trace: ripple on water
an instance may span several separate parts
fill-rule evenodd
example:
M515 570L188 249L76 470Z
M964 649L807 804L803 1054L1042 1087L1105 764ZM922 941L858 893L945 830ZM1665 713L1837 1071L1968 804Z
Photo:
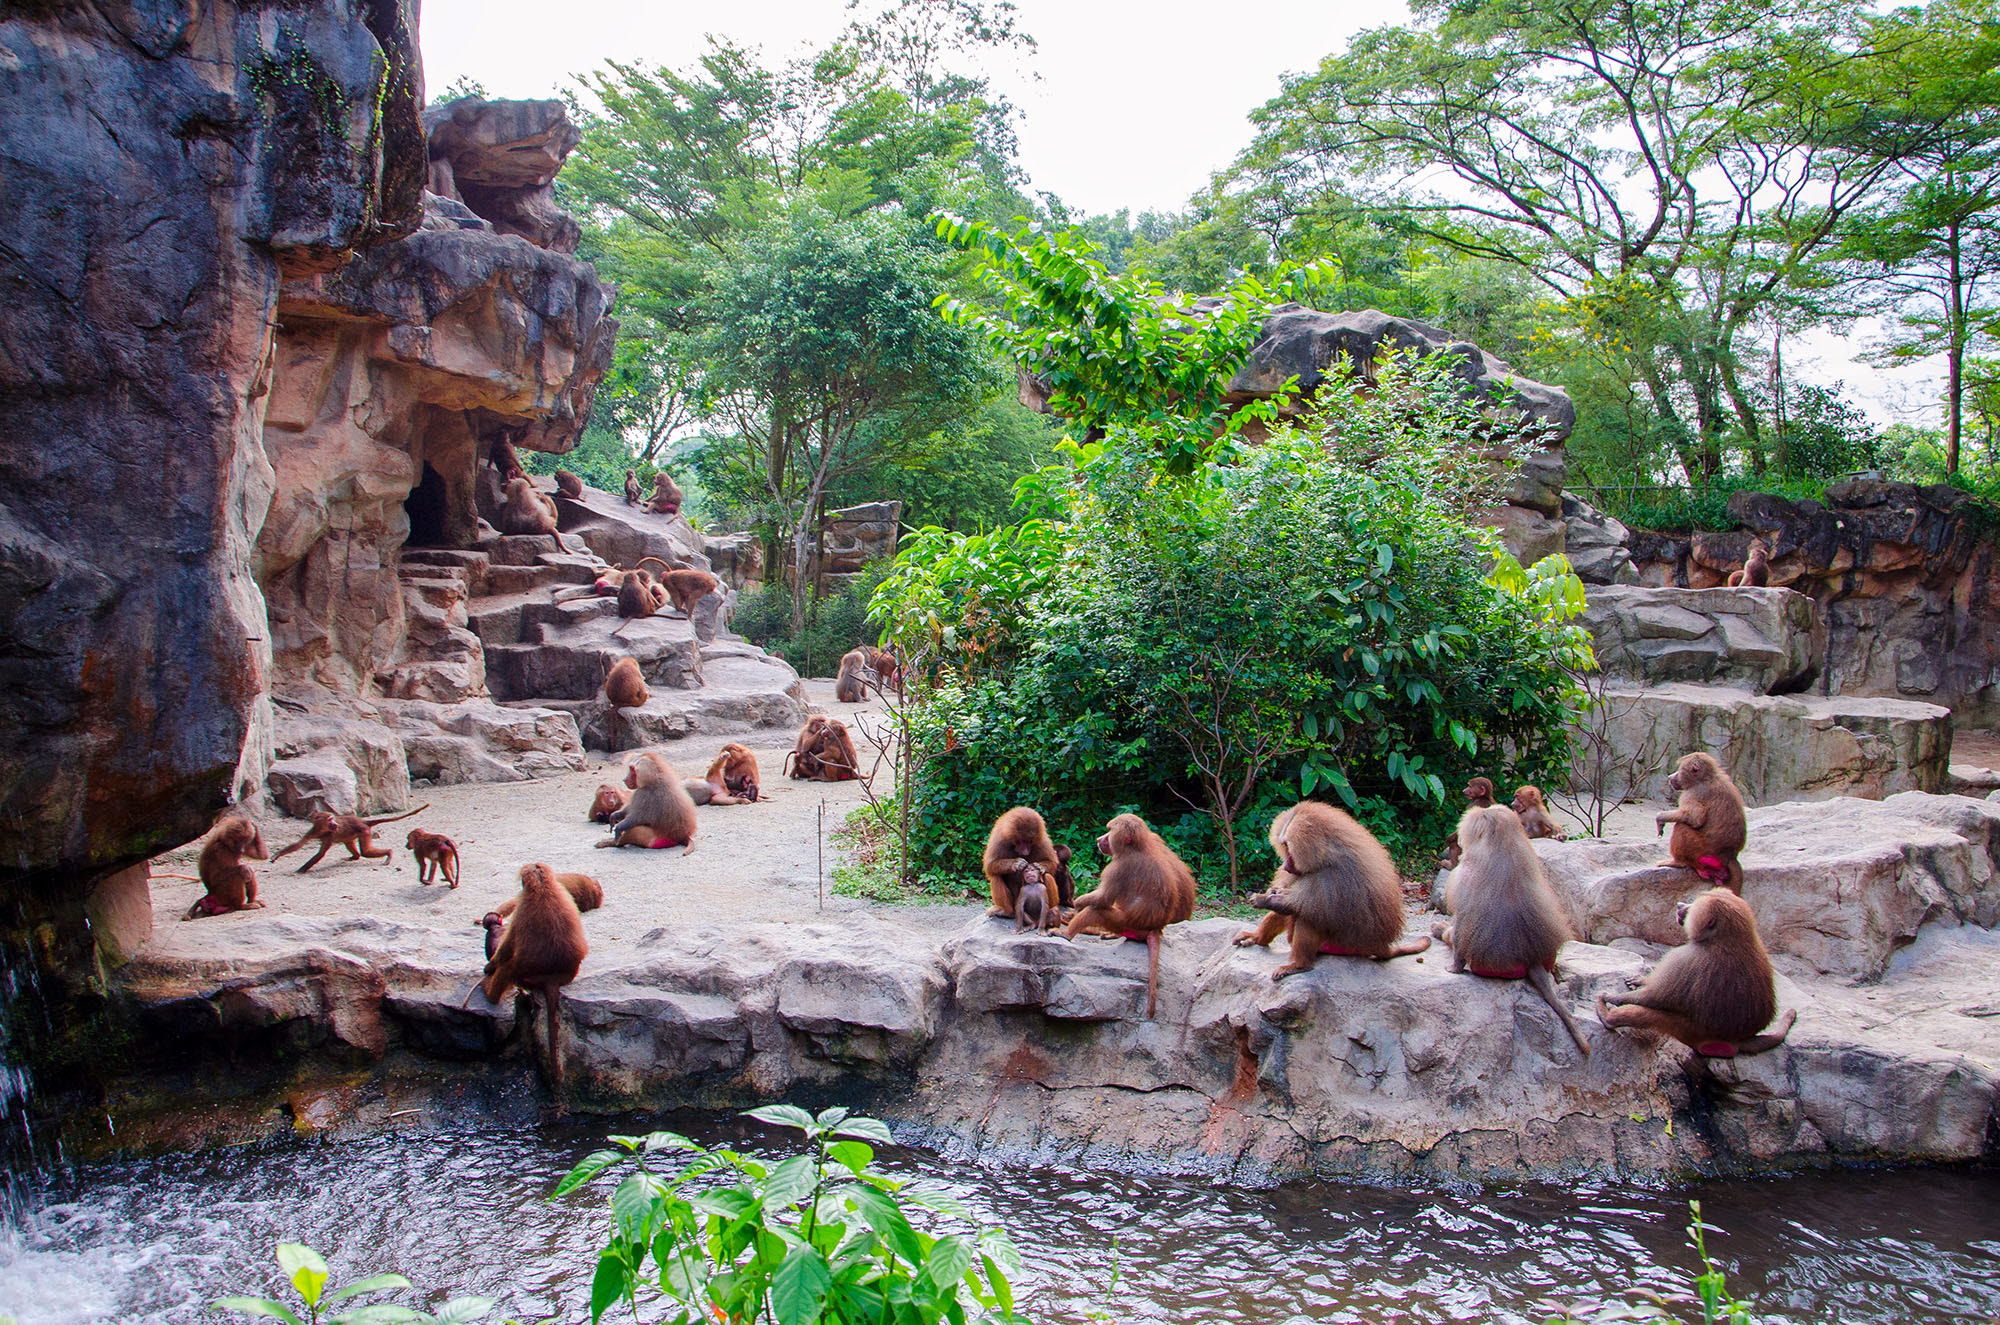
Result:
M1005 1223L1028 1253L1027 1302L1037 1320L1081 1322L1100 1310L1119 1322L1223 1322L1539 1321L1562 1305L1686 1290L1693 1262L1684 1237L1687 1198L1702 1198L1716 1255L1768 1323L1840 1320L1845 1325L1921 1325L2000 1316L2000 1190L1990 1172L1850 1173L1710 1184L1677 1191L1533 1188L1482 1195L1315 1184L1252 1192L1189 1181L984 1168L902 1151L894 1166L938 1181L987 1219ZM89 1166L43 1184L23 1225L0 1238L0 1314L30 1325L112 1320L131 1325L179 1325L213 1319L202 1306L227 1291L275 1291L270 1249L280 1239L306 1240L326 1254L340 1276L391 1268L446 1293L482 1292L519 1318L578 1314L603 1228L601 1192L545 1202L552 1183L605 1133L659 1125L627 1118L553 1128L493 1128L282 1144ZM677 1117L668 1123L712 1141L744 1136L733 1123Z

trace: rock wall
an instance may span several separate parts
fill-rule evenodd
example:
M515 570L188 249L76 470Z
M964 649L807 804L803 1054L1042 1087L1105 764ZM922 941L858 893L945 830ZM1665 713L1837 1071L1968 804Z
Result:
M1817 689L1824 694L1902 697L1951 707L1960 722L2000 722L2000 567L1992 523L1965 493L1949 488L1858 480L1828 486L1826 503L1745 492L1730 498L1730 513L1744 527L1734 532L1675 535L1633 531L1631 554L1645 584L1700 588L1720 584L1742 561L1753 535L1774 541L1772 582L1805 594L1818 603L1829 634Z
M881 501L827 512L822 518L816 566L822 592L831 583L844 582L872 563L893 559L897 549L903 505L900 501Z
M308 0L282 5L216 0L196 6L48 2L0 11L0 113L8 144L0 158L0 255L7 308L0 327L0 625L0 821L8 824L0 881L100 874L202 833L217 811L261 780L270 649L252 553L276 479L262 444L280 281L339 269L353 253L414 229L424 168L419 61L410 0Z

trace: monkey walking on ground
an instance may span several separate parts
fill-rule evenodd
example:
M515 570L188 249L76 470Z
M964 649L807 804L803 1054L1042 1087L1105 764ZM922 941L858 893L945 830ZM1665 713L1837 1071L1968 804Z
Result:
M513 903L511 920L501 917L505 924L486 964L480 989L488 1001L496 1005L515 987L543 995L552 1080L559 1086L563 1079L559 1010L561 988L575 979L589 950L577 903L546 864L525 865L521 872L522 891ZM488 925L489 940L494 930Z
M612 836L596 843L599 848L634 846L645 848L661 848L684 845L684 855L693 851L697 809L679 777L661 756L648 752L635 758L627 770L626 785L632 792L626 805L611 821Z
M1797 1017L1791 1009L1771 1032L1762 1033L1778 1012L1774 972L1750 908L1739 896L1720 886L1677 908L1686 942L1667 952L1634 992L1597 998L1598 1016L1605 1026L1673 1037L1704 1058L1728 1058L1765 1052L1784 1042Z
M452 890L459 888L459 852L454 841L446 836L417 828L410 831L406 839L406 846L418 862L420 883L428 887L442 872Z
M254 870L244 861L270 859L260 832L251 820L234 810L221 816L199 857L197 876L156 874L151 877L196 878L207 890L189 909L182 919L191 921L199 916L216 916L239 910L263 908L265 904L258 898L258 881Z
M1430 937L1402 940L1404 925L1401 877L1386 849L1359 823L1341 811L1319 802L1303 801L1280 814L1270 827L1270 842L1280 861L1269 891L1250 898L1251 904L1272 912L1259 925L1236 936L1235 945L1269 946L1282 932L1290 937L1290 959L1272 973L1274 982L1311 969L1320 955L1355 956L1383 960L1425 952L1431 945Z
M1112 819L1096 845L1109 858L1095 890L1076 899L1076 912L1063 933L1072 940L1080 932L1096 932L1146 943L1148 951L1147 1018L1156 1013L1160 937L1164 927L1191 918L1195 899L1195 881L1187 865L1135 814L1122 814Z
M373 843L372 830L382 825L411 817L429 808L429 802L405 813L368 819L349 814L336 814L324 810L313 812L310 829L301 839L282 849L270 859L276 861L314 841L320 843L318 852L296 872L307 873L336 845L348 847L351 859L380 859L387 865L393 858L389 848L377 848Z
M1559 998L1553 977L1558 951L1572 936L1557 899L1542 870L1542 865L1513 810L1505 805L1467 809L1457 831L1464 855L1448 886L1447 898L1452 921L1435 923L1432 934L1452 948L1452 970L1494 979L1526 980L1549 1005L1584 1055L1591 1053L1585 1034Z
M1740 895L1744 875L1738 858L1747 841L1747 821L1742 794L1717 760L1703 751L1683 755L1667 784L1678 794L1677 808L1656 815L1656 829L1662 834L1670 823L1674 827L1669 842L1669 858L1658 863L1660 867L1678 866L1692 870L1704 881L1725 887Z

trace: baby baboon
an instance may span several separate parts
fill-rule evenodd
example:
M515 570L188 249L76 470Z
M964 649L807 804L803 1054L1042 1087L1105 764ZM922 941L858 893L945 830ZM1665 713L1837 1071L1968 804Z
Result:
M489 451L489 460L501 476L503 483L526 477L525 471L520 463L517 452L509 438L503 434L494 440Z
M240 812L230 811L221 817L199 855L198 876L207 891L189 909L183 920L191 920L201 915L214 916L238 910L263 908L264 904L258 898L258 881L254 870L243 861L270 859L260 833L253 822Z
M1580 1027L1560 1000L1552 976L1560 948L1572 934L1517 815L1505 805L1469 808L1461 819L1457 834L1464 855L1447 889L1451 922L1437 922L1432 933L1453 948L1452 969L1488 978L1526 980L1551 1007L1585 1056L1591 1051Z
M310 842L319 842L319 851L296 872L306 873L336 845L346 846L352 859L368 858L381 860L386 864L392 860L392 851L387 848L376 848L372 840L372 829L387 823L409 818L429 808L426 804L401 814L368 819L349 814L337 815L324 809L311 815L311 827L302 838L282 849L272 859L280 859Z
M1386 849L1359 823L1341 811L1319 802L1303 801L1280 814L1270 828L1270 842L1281 863L1269 891L1252 897L1250 903L1272 912L1259 925L1238 935L1235 944L1267 946L1282 932L1290 935L1290 959L1273 972L1274 981L1311 969L1320 954L1388 959L1422 952L1430 947L1430 938L1402 941L1404 923L1401 877Z
M596 791L588 817L593 822L609 824L626 807L628 794L616 785L606 783L599 786Z
M1701 751L1683 756L1667 783L1678 795L1677 808L1656 815L1656 828L1660 833L1673 824L1668 857L1659 866L1678 866L1692 870L1703 880L1741 894L1743 874L1738 858L1747 841L1747 823L1743 799L1735 784L1716 759Z
M553 499L537 490L529 479L524 476L508 480L498 522L501 533L509 535L553 534L557 531L557 512Z
M1110 859L1100 875L1098 888L1076 900L1076 912L1066 928L1064 937L1073 939L1079 932L1097 932L1145 942L1148 949L1147 1017L1155 1016L1160 934L1167 925L1186 920L1192 915L1197 887L1189 867L1135 814L1122 814L1111 820L1097 847Z
M1770 579L1770 553L1762 538L1752 538L1743 567L1729 575L1726 582L1729 587L1768 587Z
M1772 1033L1760 1034L1778 1011L1773 969L1749 906L1735 894L1719 886L1678 908L1687 941L1666 953L1636 991L1597 999L1598 1018L1608 1027L1656 1033L1677 1039L1704 1057L1725 1058L1764 1052L1783 1042L1797 1017L1791 1009Z
M553 476L556 487L563 496L572 499L582 499L584 485L579 475L559 468Z
M1490 779L1479 775L1470 779L1461 792L1471 808L1485 808L1494 804L1494 786ZM1442 865L1445 870L1455 869L1459 863L1462 850L1455 830L1447 839L1442 858Z
M651 696L636 658L626 656L618 660L609 670L604 685L604 692L611 705L620 708L633 708L644 706Z
M452 890L459 887L459 853L453 839L418 828L410 830L406 838L406 845L418 863L420 883L429 886L441 872Z
M611 821L612 836L597 843L598 848L632 846L656 848L684 845L684 855L693 851L697 809L677 774L661 756L648 752L637 757L628 768L626 786L633 792L625 808Z
M1550 815L1542 791L1531 784L1524 784L1518 788L1513 799L1512 806L1529 838L1545 838L1562 841L1563 834Z
M624 489L624 498L627 505L639 505L643 498L643 491L634 470L628 469L625 476Z
M1031 868L1045 883L1052 881L1060 865L1057 851L1050 839L1043 816L1031 808L1015 806L997 817L991 829L982 860L982 870L988 880L992 901L989 916L1019 916L1019 893Z
M547 1034L553 1079L559 1086L563 1076L559 1017L560 989L575 979L588 951L582 919L574 900L546 864L530 864L521 870L522 890L485 969L481 989L488 1001L497 1004L515 986L543 995L547 1018Z
M1040 867L1030 863L1020 871L1021 883L1016 897L1015 930L1016 934L1032 928L1039 933L1051 928L1055 921L1055 914L1050 895L1049 877Z

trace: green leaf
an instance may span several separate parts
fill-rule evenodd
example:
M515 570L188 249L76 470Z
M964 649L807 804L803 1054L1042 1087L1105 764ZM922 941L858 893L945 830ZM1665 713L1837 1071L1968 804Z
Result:
M867 1168L875 1153L873 1147L862 1141L843 1140L831 1143L826 1149L829 1157L858 1176Z
M815 1163L812 1156L800 1155L786 1159L773 1169L766 1180L763 1193L765 1206L769 1209L794 1205L813 1191L815 1184Z
M869 1141L884 1145L894 1144L889 1127L881 1121L867 1117L851 1117L834 1129L836 1135Z
M433 1316L437 1325L462 1325L466 1322L482 1320L490 1313L496 1304L493 1299L476 1296L467 1296L450 1300Z
M340 1288L327 1296L326 1300L330 1303L339 1302L351 1296L369 1292L412 1288L410 1281L402 1275L394 1273L381 1273L355 1282Z
M895 1200L886 1193L872 1187L858 1186L853 1189L849 1198L851 1204L864 1220L898 1257L913 1265L921 1262L922 1249L915 1231Z
M832 1272L825 1258L810 1247L800 1246L792 1249L773 1275L771 1282L771 1303L778 1325L809 1325L818 1318L825 1297L832 1284Z
M245 1315L272 1318L283 1321L290 1325L303 1325L299 1317L282 1304L268 1299L241 1297L229 1297L217 1300L211 1304L214 1309L230 1311Z
M282 1270L309 1308L317 1307L329 1273L325 1262L315 1250L303 1244L293 1243L279 1243L276 1249L276 1258Z
M425 1314L405 1306L394 1304L366 1304L328 1317L329 1325L420 1325L428 1319Z
M975 1256L974 1246L967 1238L957 1235L948 1235L938 1239L932 1246L924 1264L925 1271L934 1285L942 1288L956 1283L963 1278L971 1266Z
M815 1121L812 1115L802 1108L786 1104L774 1104L746 1111L744 1116L772 1125L795 1129L810 1134L815 1130Z
M623 1259L608 1249L600 1255L592 1280L590 1300L592 1325L600 1320L606 1312L626 1297L632 1282L629 1270Z

